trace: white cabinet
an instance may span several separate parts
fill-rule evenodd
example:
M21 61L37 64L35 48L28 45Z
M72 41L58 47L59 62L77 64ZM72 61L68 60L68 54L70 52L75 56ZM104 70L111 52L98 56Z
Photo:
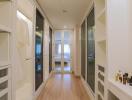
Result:
M11 100L11 72L10 68L11 70L10 66L3 66L5 67L0 67L0 100Z
M12 35L11 37L13 30L12 31L13 27L13 2L14 4L13 0L0 0L0 15L1 13L0 18L0 100L11 100L11 78L12 80L11 75L11 67L12 69L11 58L12 54L11 51Z
M96 17L95 25L96 25L95 29L96 33L95 32L96 48L96 71L100 74L95 76L102 76L104 75L105 80L104 83L97 77L98 78L96 84L97 87L102 87L100 84L104 85L104 90L105 92L104 97L102 95L101 97L100 90L98 95L98 89L96 89L97 100L132 100L132 96L131 94L132 90L131 86L125 85L122 84L115 81L115 77L116 73L120 70L124 73L131 73L132 71L132 45L132 34L131 36L132 30L132 26L131 28L132 22L132 15L131 11L132 5L132 1L130 0L119 0L121 1L115 0L94 0L95 4L95 19ZM104 67L105 71L105 73L103 74L99 71L97 65ZM101 83L98 83L98 79L99 81Z
M107 59L107 46L106 31L106 7L105 2L106 4L105 0L95 0L95 46L96 50L95 48L96 52L96 88L97 86L96 91L96 99L99 100L107 100L105 99L106 97L106 75Z

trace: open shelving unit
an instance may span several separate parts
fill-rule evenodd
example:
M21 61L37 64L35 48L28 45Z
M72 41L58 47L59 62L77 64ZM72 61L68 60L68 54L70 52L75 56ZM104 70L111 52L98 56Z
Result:
M11 69L9 64L8 66L0 67L0 100L11 100L11 93L8 91L11 91Z
M0 14L1 12L0 19L0 100L11 100L11 66L12 68L11 59L11 55L10 51L11 52L10 48L11 44L11 37L10 37L12 33L12 7L13 7L12 4L12 0L0 0Z
M131 25L132 15L131 16L132 1L130 0L126 1L122 0L119 2L118 2L114 0L94 0L95 6L95 16L96 20L95 23L96 27L95 31L95 37L96 57L96 79L97 77L96 84L96 100L132 100L132 86L127 85L123 85L123 84L116 81L115 82L115 77L116 73L120 70L124 73L132 73L132 61L131 63L132 56L132 52L131 54L132 48L131 44L132 42L131 36L130 34L132 33L132 29L130 27L132 24ZM104 94L103 95L101 90L105 90ZM104 69L104 71L101 71L101 69ZM103 89L99 88L102 87ZM123 15L123 16L120 15L124 14ZM104 81L101 80L104 79Z
M131 11L132 4L131 0L125 1L121 0L120 2L115 2L115 0L107 0L107 23L108 45L108 69L108 78L107 90L111 92L110 94L108 91L108 100L132 100L132 86L126 85L122 85L124 84L117 81L115 81L115 79L116 73L120 70L123 74L126 73L130 74L132 71L132 63L131 61L132 57L131 53L132 55L132 39L130 34L132 33L130 26L132 26L128 23L132 23L130 18L132 17L130 16L132 9ZM120 15L124 14L123 15L123 16ZM111 94L112 92L112 96ZM124 10L121 10L122 9ZM116 99L113 99L114 98Z
M97 81L96 79L96 100L105 100L106 90L105 86L106 74L107 61L106 48L106 41L107 43L106 38L106 19L105 10L106 12L105 5L106 7L105 2L105 0L95 0L95 28L96 26L95 33L95 39L96 55L96 73L97 71L96 77Z

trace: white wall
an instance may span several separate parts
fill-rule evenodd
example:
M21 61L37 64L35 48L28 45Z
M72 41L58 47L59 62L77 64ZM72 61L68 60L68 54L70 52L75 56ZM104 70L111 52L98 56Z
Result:
M81 48L80 33L80 28L81 27L77 26L74 28L73 41L73 70L76 76L80 76L81 74L81 54L80 49L81 51L80 47Z
M107 0L107 27L108 35L107 33L108 45L108 61L109 73L109 77L115 78L114 77L115 73L119 70L123 71L124 72L131 72L132 68L131 66L132 64L131 57L132 59L132 45L131 47L132 40L131 35L130 37L131 32L129 28L129 24L127 23L130 23L129 16L129 9L130 9L128 3L129 5L128 0L119 0L121 1L115 0Z
M34 16L34 6L32 2L23 0L17 0L16 6L16 10L15 12L17 17L17 10L18 10L26 16L31 22L27 22L27 19L23 19L23 21L25 21L24 27L20 26L20 24L18 24L18 19L14 19L17 21L14 21L14 26L16 27L14 35L14 65L13 67L15 71L13 74L13 79L15 79L13 84L16 86L12 88L15 88L13 92L15 92L15 97L12 98L15 100L31 100L33 99L34 85L34 63L33 54L34 56L33 47L33 37L34 33L33 30L33 26L31 26L35 23L33 22ZM23 46L20 42L20 40L24 42ZM28 29L27 30L27 32L23 31L25 30L24 28ZM30 9L30 11L28 10L26 9ZM30 25L30 27L27 26ZM29 23L31 24L26 24ZM23 36L25 37L20 37ZM16 16L15 18L17 18ZM19 31L18 29L19 27ZM26 88L26 92L25 90ZM26 93L23 93L24 92Z
M44 51L43 49L44 55L44 80L46 81L48 79L49 75L49 24L47 20L45 20L44 29L44 42L43 40L44 44Z

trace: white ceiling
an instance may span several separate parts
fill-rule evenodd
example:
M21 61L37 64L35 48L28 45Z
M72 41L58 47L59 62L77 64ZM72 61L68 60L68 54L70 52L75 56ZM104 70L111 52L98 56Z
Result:
M70 28L74 28L76 25L80 23L80 22L84 16L88 7L90 0L37 0L42 9L43 9L49 20L55 29L61 29ZM65 10L67 11L64 11Z

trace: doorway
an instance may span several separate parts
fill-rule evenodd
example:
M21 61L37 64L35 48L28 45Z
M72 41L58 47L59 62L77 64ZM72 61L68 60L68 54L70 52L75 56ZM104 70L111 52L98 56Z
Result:
M72 31L55 31L54 36L54 59L53 57L54 61L54 70L55 72L64 73L71 73L72 71L71 60L72 62L71 58L72 60L71 51L71 37Z

